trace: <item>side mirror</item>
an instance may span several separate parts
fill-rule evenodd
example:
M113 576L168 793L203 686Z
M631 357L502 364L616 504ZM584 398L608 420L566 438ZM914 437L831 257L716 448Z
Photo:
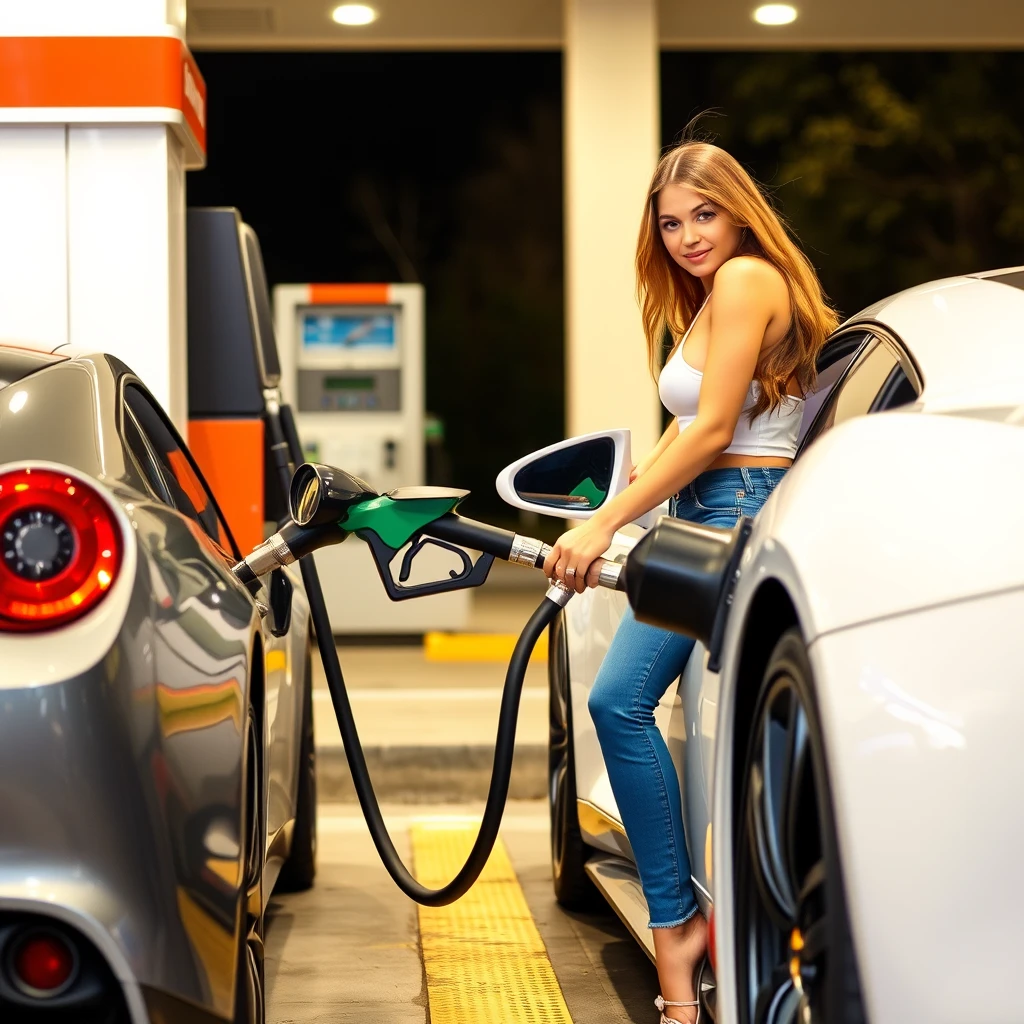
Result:
M530 454L506 467L497 477L496 487L503 500L514 507L554 515L564 515L577 519L587 519L608 500L626 487L631 469L630 430L611 430L567 439Z
M337 468L315 463L304 463L296 469L291 481L289 493L289 512L294 522L300 526L318 526L341 521L349 507L379 494L364 481Z

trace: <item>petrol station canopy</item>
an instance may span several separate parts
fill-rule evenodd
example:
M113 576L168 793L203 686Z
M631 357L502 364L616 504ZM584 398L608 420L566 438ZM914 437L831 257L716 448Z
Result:
M385 0L373 3L380 16L372 25L345 28L332 22L330 0L188 0L188 41L194 49L281 49L306 48L423 49L558 49L564 43L564 4L558 0ZM764 27L750 17L758 0L659 0L657 13L659 42L662 49L1008 49L1024 45L1024 5L1018 0L975 0L969 3L936 3L932 0L793 0L799 15L791 25ZM633 0L607 0L607 6L629 7Z

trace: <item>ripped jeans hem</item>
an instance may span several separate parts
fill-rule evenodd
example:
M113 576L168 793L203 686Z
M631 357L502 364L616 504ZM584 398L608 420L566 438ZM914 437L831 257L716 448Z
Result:
M659 922L657 923L649 922L647 927L650 929L661 928L668 928L677 927L686 923L692 919L695 915L701 911L698 905L689 914L679 919L665 923Z

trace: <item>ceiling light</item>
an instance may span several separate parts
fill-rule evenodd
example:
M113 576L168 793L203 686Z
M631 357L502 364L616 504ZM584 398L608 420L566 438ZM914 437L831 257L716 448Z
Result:
M332 18L336 23L347 26L361 26L369 24L376 20L378 16L377 11L373 8L363 4L350 4L346 3L335 8L332 13Z
M754 20L763 25L779 26L791 23L797 18L797 10L789 4L767 4L757 8L753 13Z

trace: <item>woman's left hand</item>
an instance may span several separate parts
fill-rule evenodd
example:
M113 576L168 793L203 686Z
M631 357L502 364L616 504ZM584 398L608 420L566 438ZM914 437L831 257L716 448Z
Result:
M544 572L550 579L562 581L579 594L588 586L597 586L597 578L588 581L588 570L593 562L601 556L611 544L613 533L590 520L562 535L555 544L544 564Z

